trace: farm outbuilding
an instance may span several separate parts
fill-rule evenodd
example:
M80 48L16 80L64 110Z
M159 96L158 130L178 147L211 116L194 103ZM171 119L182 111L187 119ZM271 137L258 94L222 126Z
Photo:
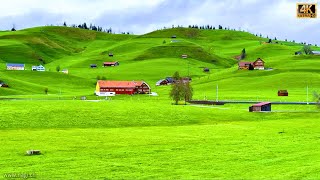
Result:
M156 82L156 86L166 85L170 84L168 80L164 79L162 79Z
M188 55L187 54L183 54L180 56L184 59L188 58Z
M25 64L19 64L11 63L7 63L6 65L6 69L9 70L25 70Z
M95 64L91 64L90 67L93 68L97 68L97 65Z
M203 72L210 72L210 69L208 68L203 68Z
M255 104L249 107L249 112L260 112L267 111L271 111L271 103L269 102L260 102L262 103Z
M278 96L288 96L288 91L286 90L278 90Z
M108 53L109 57L113 57L114 56L113 53L109 53L109 55Z
M312 51L311 53L314 55L320 55L320 51Z
M116 94L126 94L130 95L135 94L148 94L151 92L151 88L150 87L146 82L142 81L111 81L99 80L96 85L96 89L95 94L98 96L106 96L112 92Z
M119 66L119 62L117 61L115 62L104 62L103 65L104 67L111 66Z

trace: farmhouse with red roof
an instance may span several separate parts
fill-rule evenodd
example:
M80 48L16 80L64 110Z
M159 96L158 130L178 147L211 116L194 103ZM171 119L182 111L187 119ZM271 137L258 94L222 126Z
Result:
M99 80L96 85L96 89L95 94L98 96L107 96L110 94L130 94L128 95L137 94L148 94L151 92L151 88L150 87L146 82L142 81L119 81Z

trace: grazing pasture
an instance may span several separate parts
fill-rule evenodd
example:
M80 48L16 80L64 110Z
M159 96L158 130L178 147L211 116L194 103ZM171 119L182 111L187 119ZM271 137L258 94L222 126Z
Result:
M294 52L301 50L302 46L294 43L281 41L277 44L262 44L267 38L260 38L245 32L222 30L203 30L183 28L166 29L142 35L118 35L64 27L39 27L13 32L0 32L0 81L8 84L9 88L0 88L0 104L1 108L0 121L0 177L6 177L9 173L30 174L40 179L211 179L319 179L320 158L319 147L320 140L319 109L314 105L272 105L272 111L267 113L248 112L250 104L226 104L222 106L188 105L171 105L172 101L169 97L171 86L156 86L157 80L172 76L176 70L184 77L190 75L194 92L193 100L229 100L276 101L289 102L293 101L308 102L314 101L312 92L320 92L319 57L303 55L295 56ZM158 96L140 95L118 95L107 99L94 96L97 79L132 81L145 81ZM268 70L238 70L238 62L234 57L239 55L244 47L248 56L243 61L253 61L259 58L263 59ZM25 63L26 71L6 71L6 63ZM102 63L118 61L121 65L113 68L104 68ZM31 71L31 67L42 64L46 68L45 72ZM35 156L26 156L27 150L40 150L42 154ZM280 89L289 91L289 96L277 96ZM69 74L56 71L68 68ZM181 58L181 54L187 54L188 58ZM97 68L90 68L90 64L96 64ZM203 68L209 68L210 72L203 72ZM174 34L176 42L170 42ZM110 51L115 56L109 57ZM318 46L311 49L319 50Z

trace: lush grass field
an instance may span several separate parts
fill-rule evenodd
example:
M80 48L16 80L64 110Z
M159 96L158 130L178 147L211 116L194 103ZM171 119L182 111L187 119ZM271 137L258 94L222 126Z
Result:
M249 104L227 104L223 106L201 106L186 105L173 106L169 96L170 86L154 86L158 80L172 75L177 70L183 76L191 75L195 99L216 99L218 86L218 100L289 101L314 101L312 93L320 91L319 56L295 56L293 52L301 50L302 45L279 40L279 44L262 44L266 39L244 32L221 30L203 30L176 28L152 32L141 36L108 34L65 27L38 27L14 32L0 32L0 79L8 84L10 88L0 88L0 99L10 98L13 100L0 100L1 109L0 122L0 179L8 173L29 174L35 173L38 179L279 179L319 179L320 154L319 152L320 130L318 125L319 111L315 105L272 105L272 113L248 113ZM159 96L138 95L132 96L120 95L108 100L93 95L98 76L111 80L145 80ZM244 61L253 61L260 56L265 62L266 67L274 69L270 71L239 71L234 57L240 54L244 47L248 55ZM5 63L26 63L26 71L5 71ZM31 66L40 64L39 57L45 61L46 72L31 72ZM25 156L25 152L30 149L40 149L43 154L39 156ZM119 61L121 66L103 68L102 63L106 61ZM278 89L288 89L289 97L277 97ZM68 75L56 71L57 66L70 71ZM98 69L90 69L90 64L98 64ZM90 101L80 101L80 96L86 96ZM177 35L176 42L171 42L171 35ZM202 72L204 67L211 68L209 73ZM182 59L180 54L187 54L189 59ZM43 93L46 87L49 91L47 96ZM113 58L108 57L109 52L114 54ZM315 51L320 48L312 47Z
M1 101L2 110L0 139L1 143L1 174L13 172L22 173L35 173L39 179L95 179L114 178L127 179L146 178L169 179L177 178L188 179L208 178L213 179L236 179L240 178L251 179L319 179L319 152L315 150L318 146L320 137L317 119L319 115L314 106L273 106L274 110L279 112L267 113L247 113L247 105L228 105L216 107L210 106L205 107L191 106L172 106L167 101L143 100L135 100L116 100L95 102L74 100L66 101ZM24 152L29 149L41 149L44 155L36 156L25 156Z

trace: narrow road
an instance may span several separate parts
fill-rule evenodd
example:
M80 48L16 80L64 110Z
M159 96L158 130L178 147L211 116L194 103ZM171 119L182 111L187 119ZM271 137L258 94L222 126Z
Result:
M239 101L223 100L219 101L207 100L191 100L193 101L189 101L189 103L194 104L202 104L219 105L223 105L227 103L244 104L254 104L262 102L260 101ZM285 102L280 102L274 101L276 102L271 102L271 104L275 104L292 105L317 105L317 102Z

